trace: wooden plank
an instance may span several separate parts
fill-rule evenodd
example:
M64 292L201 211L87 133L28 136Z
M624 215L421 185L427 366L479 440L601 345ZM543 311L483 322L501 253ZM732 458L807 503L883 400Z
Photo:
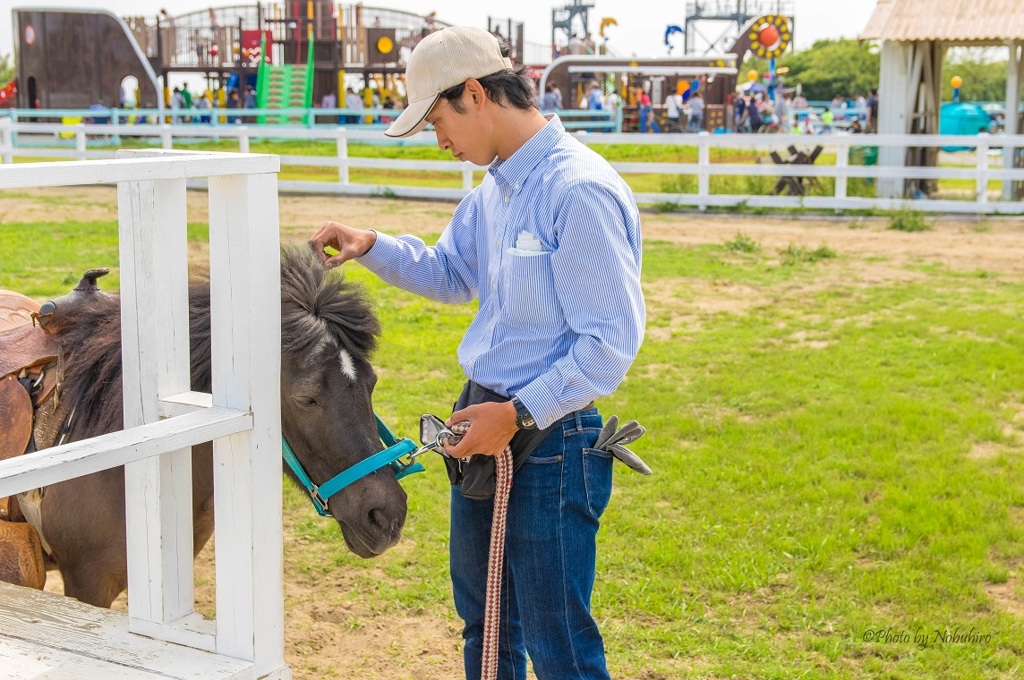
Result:
M228 436L252 428L252 415L235 409L214 407L209 409L82 441L51 448L28 455L0 461L0 497L10 495L136 461L152 456ZM278 457L280 454L280 441L278 441Z
M252 410L253 430L214 443L217 543L217 648L219 653L256 660L259 674L278 672L284 665L281 515L282 491L280 480L280 258L276 176L271 174L245 177L210 178L211 317L213 324L213 403L217 406Z
M4 678L60 680L67 678L140 679L171 678L185 680L249 680L257 677L252 663L132 634L127 630L127 616L123 613L95 607L58 595L0 583L0 666Z
M52 186L75 186L102 183L204 177L211 176L275 173L279 170L278 156L262 155L197 153L182 157L126 159L94 161L66 161L47 163L8 165L0 165L0 189L22 188Z
M119 183L118 188L124 411L124 424L128 428L160 420L160 395L181 393L190 389L186 199L185 179ZM125 465L129 609L132 618L162 623L176 620L192 612L194 602L191 450L186 448Z

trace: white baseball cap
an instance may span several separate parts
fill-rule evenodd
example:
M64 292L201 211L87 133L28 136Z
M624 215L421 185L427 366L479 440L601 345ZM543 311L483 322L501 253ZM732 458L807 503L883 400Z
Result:
M443 92L474 78L478 79L508 69L512 69L512 62L508 57L502 56L500 43L495 36L483 29L472 27L447 27L429 34L418 43L410 56L406 71L406 87L409 105L385 132L386 136L397 138L407 137L421 131L426 125L425 119Z

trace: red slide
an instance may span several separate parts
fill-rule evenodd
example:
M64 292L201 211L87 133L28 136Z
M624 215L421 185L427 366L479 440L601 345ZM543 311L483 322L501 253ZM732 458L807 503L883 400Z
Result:
M11 108L15 107L17 99L16 94L17 92L16 79L9 82L2 87L0 87L0 108L6 107Z

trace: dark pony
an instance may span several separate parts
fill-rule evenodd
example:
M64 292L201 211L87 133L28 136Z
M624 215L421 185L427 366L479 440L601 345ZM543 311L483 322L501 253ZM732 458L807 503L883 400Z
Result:
M281 402L283 431L300 462L317 485L381 449L370 397L377 378L369 362L381 329L363 289L326 270L303 248L282 249L281 288L282 328ZM107 606L127 586L123 468L116 468L45 488L41 508L43 535L65 580L65 593L92 604ZM36 432L56 433L49 441L36 442L41 448L123 429L120 318L119 297L96 294L78 307L74 319L59 332L62 373L57 409L37 423ZM406 496L389 468L363 478L329 499L329 506L351 551L365 557L376 556L398 541L406 514ZM208 277L195 278L189 292L191 380L192 390L208 392L211 386L211 309ZM212 445L193 446L193 500L195 552L200 550L213 531Z

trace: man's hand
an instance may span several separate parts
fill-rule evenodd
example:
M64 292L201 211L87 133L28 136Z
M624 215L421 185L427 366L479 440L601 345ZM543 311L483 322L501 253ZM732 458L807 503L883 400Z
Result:
M445 423L450 427L456 423L467 421L471 423L470 429L456 446L445 444L445 451L453 457L460 458L476 454L496 456L501 454L518 430L516 423L516 411L511 401L476 404L454 413Z
M372 248L376 240L376 231L358 229L331 221L326 221L308 242L309 247L320 260L326 269L331 269L340 265L349 260L364 255ZM328 247L337 251L335 255L330 255L325 251Z

